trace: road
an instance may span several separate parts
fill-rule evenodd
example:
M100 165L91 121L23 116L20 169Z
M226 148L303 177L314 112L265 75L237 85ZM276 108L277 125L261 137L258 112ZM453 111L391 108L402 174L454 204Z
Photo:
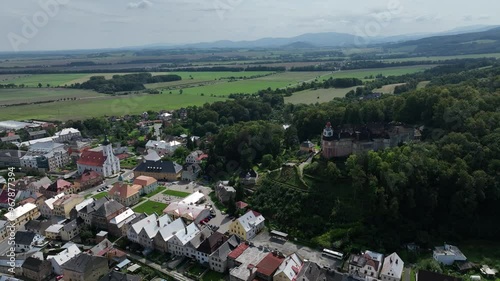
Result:
M135 260L163 273L166 274L171 277L178 281L195 281L175 271L171 271L164 268L160 265L148 260L143 257L124 250L127 254L127 256Z

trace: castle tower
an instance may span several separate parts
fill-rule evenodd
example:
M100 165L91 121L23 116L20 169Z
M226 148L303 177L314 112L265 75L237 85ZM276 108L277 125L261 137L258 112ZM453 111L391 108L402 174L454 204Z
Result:
M322 156L327 159L333 158L335 156L334 149L336 138L335 139L335 134L330 122L328 122L325 127L323 131L322 140L322 146L321 144L322 150Z

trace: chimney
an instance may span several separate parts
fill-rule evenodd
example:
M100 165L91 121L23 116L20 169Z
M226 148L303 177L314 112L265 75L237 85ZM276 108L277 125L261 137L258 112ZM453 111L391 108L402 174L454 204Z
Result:
M185 234L187 235L188 232L187 227L186 225L185 227Z

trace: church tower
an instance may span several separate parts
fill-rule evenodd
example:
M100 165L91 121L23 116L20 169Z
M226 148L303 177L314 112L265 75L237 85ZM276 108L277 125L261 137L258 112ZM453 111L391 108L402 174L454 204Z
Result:
M105 139L103 143L102 142L102 147L103 155L106 156L114 155L113 152L112 144L109 141L106 135L105 138Z
M327 159L333 158L335 156L334 153L334 148L336 137L335 139L335 134L330 122L328 122L325 127L323 131L322 140L322 146L321 144L322 150L322 156Z

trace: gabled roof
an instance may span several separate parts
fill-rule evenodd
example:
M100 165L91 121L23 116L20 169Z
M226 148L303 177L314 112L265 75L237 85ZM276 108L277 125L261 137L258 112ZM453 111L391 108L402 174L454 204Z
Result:
M137 185L144 186L148 186L153 184L157 182L157 181L155 178L147 176L139 176L137 177L136 177L133 183Z
M4 215L9 221L13 221L18 218L31 211L37 208L37 207L35 204L31 203L27 203L24 205L20 206L9 212Z
M22 266L23 269L26 269L37 272L42 270L40 269L47 263L51 263L48 261L43 261L39 259L31 257L28 257L24 262Z
M175 235L182 245L185 245L193 239L200 231L198 227L197 227L195 223L192 223L187 226L186 226L184 230L182 230L178 231Z
M177 219L166 226L161 228L158 233L164 241L167 241L171 239L177 232L182 231L183 231L186 226L182 218Z
M279 267L284 260L284 257L278 255L274 253L268 253L257 265L257 271L265 276L273 276L275 272Z
M71 259L82 252L80 250L75 244L71 245L61 252L54 256L48 256L47 259L51 259L60 266L63 265Z
M76 229L83 223L81 218L76 218L78 219L74 219L69 222L65 224L62 230L69 232L75 229Z
M281 264L275 274L276 275L283 273L287 276L288 280L294 280L299 273L302 267L303 263L299 256L295 253L291 255L285 258L285 259Z
M237 219L240 223L246 232L251 231L252 227L264 221L265 220L263 216L261 214L251 210L250 210L242 216Z
M41 221L37 220L29 220L25 225L25 229L31 231L36 231L42 233L52 224L50 221L46 220Z
M107 268L107 262L108 264L107 258L97 256L93 256L85 253L81 253L76 256L64 264L62 268L75 272L82 273L86 273L93 270L96 267L105 265Z
M197 249L210 235L211 237L212 232L210 228L206 227L204 227L200 229L200 230L188 243L189 246L195 249Z
M238 247L229 253L228 257L234 259L236 259L250 246L245 243L241 243Z
M219 232L214 232L198 246L197 251L204 253L209 255L216 251L220 246L226 242L228 238L226 236Z
M182 171L182 166L174 162L170 161L150 161L146 160L142 162L135 169L135 171L142 172L158 173L177 174Z
M66 195L60 198L53 203L54 206L58 206L61 205L63 206L68 203L74 200L82 200L83 202L83 195L75 194L68 194L70 195Z
M15 244L18 245L31 245L37 235L36 233L25 231L17 231L15 234Z
M79 179L80 182L85 182L93 180L100 178L102 178L102 176L96 172L92 170L93 171L85 171L81 176Z
M132 209L128 208L124 211L124 212L120 214L113 218L110 222L110 224L120 224L125 221L132 217L135 217L135 213Z
M103 217L107 217L116 212L119 210L126 208L120 203L116 201L111 199L103 204L95 211L94 215L97 216Z
M99 281L141 281L142 279L140 276L128 274L123 273L115 271L111 271L111 272L103 276Z
M59 193L64 191L72 186L72 183L69 182L63 179L58 179L53 183L48 186L46 190L52 192L54 192Z
M389 276L394 278L399 279L401 278L404 266L404 263L398 255L395 252L385 258L384 261L380 275L384 275Z
M156 214L153 214L149 216L132 225L132 227L137 234L142 233L146 235L150 238L154 238L157 234L159 230L167 226L172 222L171 218L167 215L162 216L158 218Z
M104 155L102 151L97 151L85 150L87 151L83 151L80 157L77 162L77 164L82 165L93 166L102 167L105 162L107 158L108 157Z
M310 261L305 263L296 278L297 281L330 281L343 280L343 278L336 278L338 277L342 277L343 275L339 273L335 273L335 271L329 271L315 263ZM353 279L348 279L351 280Z
M216 251L211 254L211 256L217 257L222 259L226 259L229 254L235 249L239 246L239 240L236 235L232 235L228 240L219 247Z
M111 196L116 196L121 198L125 198L125 199L133 196L138 193L139 193L142 188L142 186L135 184L132 185L127 183L120 182L116 182L108 193Z
M44 201L45 205L49 207L52 211L54 208L53 204L56 202L56 201L65 196L65 194L64 193L60 193L53 197Z

